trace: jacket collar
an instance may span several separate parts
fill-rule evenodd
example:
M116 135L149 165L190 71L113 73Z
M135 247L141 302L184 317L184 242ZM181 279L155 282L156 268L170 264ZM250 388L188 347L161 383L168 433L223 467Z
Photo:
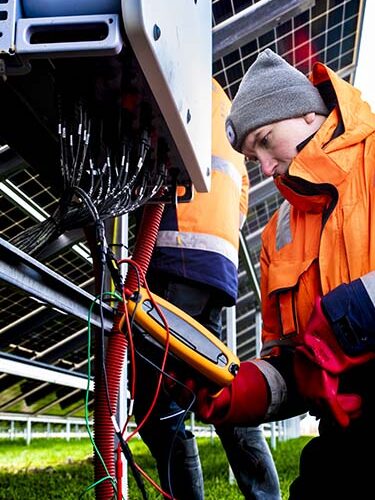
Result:
M317 132L299 152L289 167L289 175L284 178L279 178L274 182L283 196L294 206L305 211L321 211L328 205L333 193L345 181L355 162L350 159L350 147L364 141L375 129L375 116L366 102L361 99L359 90L350 85L323 64L317 62L314 66L311 78L313 84L317 86L328 83L332 86L336 99L337 105L330 114ZM343 126L343 132L336 138L335 133L339 124ZM345 155L339 154L344 148L346 151Z

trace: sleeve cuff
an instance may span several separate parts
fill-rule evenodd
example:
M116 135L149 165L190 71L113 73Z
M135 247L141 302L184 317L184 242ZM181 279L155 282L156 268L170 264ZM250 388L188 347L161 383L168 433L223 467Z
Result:
M348 284L342 284L327 294L322 299L322 307L330 323L334 333L342 349L347 355L354 356L375 350L375 310L374 303L368 292L368 287L366 287L360 278Z

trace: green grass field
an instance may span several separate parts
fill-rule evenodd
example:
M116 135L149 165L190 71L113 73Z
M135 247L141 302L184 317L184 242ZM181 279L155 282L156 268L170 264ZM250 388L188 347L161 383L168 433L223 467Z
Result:
M93 482L92 446L89 439L74 440L67 442L61 439L34 439L28 447L23 440L9 441L0 439L0 500L50 500L91 499L95 497L93 489L86 491ZM243 498L236 485L230 485L228 479L228 462L218 439L200 438L198 440L205 481L205 500L233 500ZM279 443L273 452L282 490L283 500L287 500L289 484L298 473L298 458L301 449L310 438L303 437ZM157 476L153 460L146 447L140 440L135 439L130 443L135 460L156 482ZM130 474L128 499L137 500L142 498ZM147 483L148 498L152 500L161 499L161 495Z

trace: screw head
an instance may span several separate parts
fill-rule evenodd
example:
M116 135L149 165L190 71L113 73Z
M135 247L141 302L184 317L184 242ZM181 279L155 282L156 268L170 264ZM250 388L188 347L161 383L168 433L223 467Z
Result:
M155 24L153 28L153 36L155 41L156 41L160 38L161 34L161 30L158 25Z

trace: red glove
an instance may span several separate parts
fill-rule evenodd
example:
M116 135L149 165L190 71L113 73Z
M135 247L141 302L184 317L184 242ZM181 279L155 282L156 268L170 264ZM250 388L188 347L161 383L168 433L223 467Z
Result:
M344 353L337 341L334 333L321 307L321 298L317 297L315 306L303 336L303 345L301 346L306 356L321 367L333 374L340 374L354 367L364 363L375 357L375 352L370 352L363 354L354 356L350 356Z
M187 401L192 401L192 391L196 397L193 408L198 418L202 421L216 425L230 424L235 425L259 425L263 420L267 411L269 402L269 392L267 383L262 373L254 363L250 362L241 363L239 371L230 386L222 388L219 392L214 393L206 386L201 388L192 378L183 383L189 389L182 389L179 384L168 382L166 384L171 395L182 407L186 407Z
M339 377L323 369L317 364L310 360L305 354L303 347L296 347L295 363L294 367L298 387L303 397L312 402L314 407L318 409L319 413L324 415L327 411L332 414L337 422L343 427L349 426L350 420L360 416L361 412L361 397L356 394L338 394Z
M323 413L328 410L342 427L349 425L351 419L360 416L361 398L358 394L339 394L338 391L340 374L349 369L365 362L374 357L374 353L367 353L354 357L346 355L338 344L333 331L321 307L321 298L318 296L314 308L303 336L302 343L296 349L295 366L294 366L297 384L302 395L307 399L313 402Z

